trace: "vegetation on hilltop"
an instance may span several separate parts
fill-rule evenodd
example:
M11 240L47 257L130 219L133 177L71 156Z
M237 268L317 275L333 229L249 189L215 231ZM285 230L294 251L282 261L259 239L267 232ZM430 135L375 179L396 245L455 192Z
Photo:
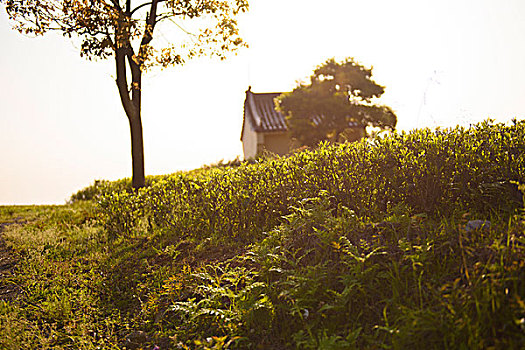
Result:
M354 141L364 137L364 127L373 127L382 130L393 130L397 123L397 117L390 107L378 104L377 100L385 92L385 88L376 83L372 78L372 69L365 68L353 58L347 58L338 63L332 58L317 67L310 78L308 83L302 82L291 92L283 93L277 98L276 105L277 109L286 116L288 127L292 138L302 145L315 146L321 141L339 142L343 140Z
M3 235L18 257L17 273L0 283L17 285L22 291L16 299L0 300L0 347L56 348L215 349L235 348L294 349L402 349L411 348L520 349L525 347L525 218L522 205L525 179L525 121L509 126L484 122L468 129L420 130L351 144L327 145L284 158L226 167L217 167L149 179L151 185L135 192L124 181L98 183L84 190L69 206L32 210L28 223L5 226ZM0 211L2 223L30 214L19 208L8 207Z

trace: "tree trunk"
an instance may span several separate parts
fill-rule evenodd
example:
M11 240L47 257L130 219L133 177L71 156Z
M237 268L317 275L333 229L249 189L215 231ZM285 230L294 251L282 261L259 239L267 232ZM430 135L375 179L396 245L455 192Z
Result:
M131 136L132 170L132 184L133 188L137 189L145 186L144 154L143 145L143 138L142 125L140 113L140 109L138 115L132 117L128 116L130 128Z
M142 68L144 65L144 57L147 57L147 50L148 44L152 41L154 28L155 28L157 7L158 0L152 0L151 7L146 19L146 27L144 31L139 50L136 56L131 45L130 38L129 28L124 26L118 28L114 41L115 47L116 68L117 76L117 84L121 100L123 106L129 121L131 136L132 164L133 175L132 176L132 184L133 188L137 189L145 186L144 156L143 143L143 137L141 117L141 88ZM130 94L127 77L126 60L131 72L131 97ZM126 16L131 20L131 0L126 0Z
M143 137L141 117L141 71L139 65L133 59L133 51L129 47L121 47L117 48L115 58L116 58L117 84L122 104L126 113L130 125L132 162L132 184L133 188L137 189L145 186L144 156L143 143ZM131 97L128 88L126 66L126 57L130 68L132 78L131 91Z

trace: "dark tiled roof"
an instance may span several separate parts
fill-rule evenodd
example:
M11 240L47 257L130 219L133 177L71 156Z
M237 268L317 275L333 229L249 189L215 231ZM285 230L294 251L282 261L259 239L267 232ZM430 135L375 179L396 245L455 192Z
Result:
M254 131L261 133L274 132L285 132L288 130L285 117L280 112L276 111L274 99L283 93L252 93L250 87L246 92L246 96L244 104L243 131L241 134L241 141L243 137L244 125L248 120ZM323 116L317 116L313 118L314 124L318 125ZM349 127L358 127L361 125L356 122L349 122Z
M254 93L249 89L246 93L246 97L244 105L244 122L248 121L252 127L256 132L282 132L287 131L287 127L285 118L282 114L275 110L274 98L278 97L282 93Z

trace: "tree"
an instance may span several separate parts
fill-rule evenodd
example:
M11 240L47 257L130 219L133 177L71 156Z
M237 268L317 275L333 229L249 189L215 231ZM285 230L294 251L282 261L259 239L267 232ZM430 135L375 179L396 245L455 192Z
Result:
M10 19L15 23L14 28L23 33L37 36L52 31L57 31L69 38L75 37L81 40L80 55L90 59L106 59L114 56L116 71L116 82L121 101L130 125L133 175L132 184L135 189L145 186L144 159L141 111L142 74L153 66L167 67L182 64L192 58L204 55L217 56L224 60L226 52L235 50L245 45L238 32L236 16L248 10L248 0L143 0L139 1L123 0L0 0L5 6ZM158 40L154 40L154 36L160 29L176 37L178 45L170 44L164 45Z
M378 127L382 129L395 129L397 118L393 111L388 107L375 104L374 99L379 98L384 92L384 87L377 84L371 79L373 69L367 69L358 63L352 58L348 58L339 63L333 59L329 59L323 64L316 68L308 83L301 83L291 92L280 95L276 100L277 107L286 117L291 136L306 146L314 146L322 140L335 141L343 140L351 129L351 125Z

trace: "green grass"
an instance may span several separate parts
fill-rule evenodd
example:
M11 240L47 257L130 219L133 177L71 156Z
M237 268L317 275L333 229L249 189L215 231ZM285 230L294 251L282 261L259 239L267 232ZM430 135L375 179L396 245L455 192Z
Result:
M262 160L249 164L209 167L191 172L148 178L148 187L136 193L129 188L129 181L98 182L74 195L70 205L51 207L0 207L0 223L19 222L4 226L3 236L19 262L13 271L0 285L16 285L21 289L17 297L0 301L0 348L39 348L256 349L525 349L525 217L522 206L525 177L525 122L509 126L487 122L468 129L424 130L353 144L327 145L286 158ZM490 221L490 225L471 230L467 226L471 220Z

